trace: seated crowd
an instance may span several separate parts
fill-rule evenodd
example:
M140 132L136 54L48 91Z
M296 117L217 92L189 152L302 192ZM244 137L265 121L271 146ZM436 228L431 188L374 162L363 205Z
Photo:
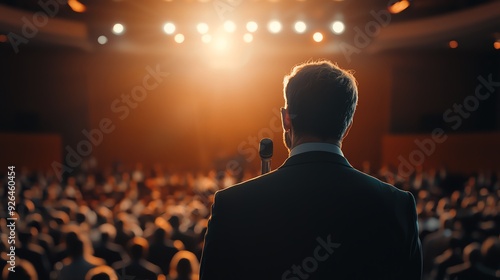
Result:
M175 172L164 172L158 165L147 171L139 165L132 170L126 171L116 169L106 172L89 169L66 178L61 182L53 175L23 171L17 173L16 206L17 215L15 251L15 272L9 271L9 249L6 206L0 209L1 238L0 243L1 252L0 265L1 279L80 279L84 280L119 279L152 280L157 279L180 280L197 279L204 239L214 192L251 177L255 174L233 174L229 172L211 172L207 175ZM420 233L423 250L424 275L426 280L500 279L500 173L482 172L470 175L460 174L450 174L444 170L418 170L409 178L402 178L388 168L382 168L375 176L399 188L412 192L416 198ZM2 205L7 205L7 178L2 178L0 198ZM362 170L370 173L367 163Z

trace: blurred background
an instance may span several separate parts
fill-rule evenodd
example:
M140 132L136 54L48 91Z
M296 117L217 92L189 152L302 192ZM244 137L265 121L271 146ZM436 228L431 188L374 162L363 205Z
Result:
M353 166L416 195L426 279L497 279L500 274L500 144L500 1L490 0L330 0L326 1L306 0L0 0L0 169L2 205L7 205L8 166L15 166L20 243L17 254L34 264L39 279L73 279L63 261L78 249L80 240L94 249L93 253L115 269L123 267L128 255L113 259L100 251L110 241L131 257L131 246L168 246L158 252L141 255L156 264L170 280L180 259L188 259L195 274L214 192L259 174L258 142L263 136L274 140L273 170L289 156L283 145L279 110L283 105L282 78L298 63L325 58L353 71L359 85L359 101L353 127L343 145L343 152ZM3 279L6 279L6 209L2 207L0 214ZM450 278L461 269L452 266L472 263L480 271L471 278ZM38 259L21 249L37 245ZM164 257L167 250L189 255Z
M50 170L52 161L65 162L69 147L78 153L78 144L88 139L81 131L98 129L101 119L109 119L115 129L104 135L98 145L92 144L90 156L79 153L83 158L94 156L102 167L117 161L133 165L138 159L149 164L159 162L191 169L211 169L214 162L234 159L258 166L255 138L268 137L276 142L274 166L279 165L288 154L282 146L277 110L283 105L282 80L294 65L304 61L324 58L337 62L341 67L354 70L359 83L359 103L353 128L343 148L352 164L359 166L366 160L376 167L386 164L398 165L397 155L407 158L416 146L413 142L416 137L428 137L435 128L442 128L448 137L446 142L437 144L435 152L425 158L424 165L436 166L441 163L458 170L482 167L498 167L498 133L500 126L498 84L480 90L491 94L484 100L467 100L481 83L479 76L491 81L499 81L500 15L499 1L410 1L406 10L388 12L389 1L152 1L41 1L24 1L2 0L0 4L1 103L0 120L2 163ZM135 87L142 85L148 67L163 73L160 82L153 80L154 87L131 95ZM462 116L453 106L465 102Z

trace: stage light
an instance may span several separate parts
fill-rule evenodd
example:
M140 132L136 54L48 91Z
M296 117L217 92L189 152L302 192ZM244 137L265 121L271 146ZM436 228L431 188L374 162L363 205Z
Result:
M249 43L253 41L253 35L249 33L245 33L247 34L244 34L243 38L244 42Z
M275 34L280 32L282 29L282 25L279 21L275 20L271 21L270 21L268 25L268 29L270 32Z
M208 32L209 28L208 24L204 23L199 23L197 26L197 31L201 34L206 34Z
M203 43L210 43L212 39L211 35L209 34L204 34L201 39Z
M184 35L179 33L180 34L176 34L174 38L175 42L181 44L179 43L183 43L185 39Z
M107 37L103 35L102 35L98 37L97 40L99 44L103 45L107 43L108 41Z
M123 34L125 30L124 26L120 23L117 23L113 25L112 31L115 35L119 35Z
M449 41L449 47L453 49L457 48L458 46L458 42L456 40L453 40Z
M294 28L296 32L301 34L305 32L307 28L306 24L302 21L297 21L296 23L295 21Z
M0 34L0 43L2 43L7 42L8 38L6 35L2 34Z
M493 45L493 46L496 50L500 50L500 40L498 40L494 42Z
M407 0L396 0L396 1L388 6L388 11L393 14L396 14L401 12L408 8L410 6L410 2Z
M331 26L332 31L336 34L342 34L344 32L345 28L345 26L343 22L339 21L334 21Z
M316 42L321 42L323 39L323 34L319 32L317 32L313 34L313 40Z
M251 21L247 23L246 26L247 31L252 33L257 31L258 27L258 24L256 22L252 21Z
M224 22L223 27L224 25L224 29L226 32L233 33L236 29L236 24L232 21L228 20Z
M67 5L75 12L82 13L86 11L86 6L78 1L79 0L68 0Z
M176 29L175 25L173 23L169 22L168 22L164 24L163 29L166 34L170 35L174 33Z

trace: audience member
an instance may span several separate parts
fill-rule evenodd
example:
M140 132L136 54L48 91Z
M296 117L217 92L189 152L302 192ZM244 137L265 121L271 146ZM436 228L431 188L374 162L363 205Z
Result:
M82 240L82 237L75 232L69 232L66 236L66 244L67 248L68 256L69 257L62 261L64 265L60 271L58 279L61 280L85 280L85 276L88 271L93 268L101 265L105 264L104 260L95 257L91 255L91 246Z
M116 273L111 267L104 265L100 266L98 266L89 270L85 276L85 280L117 280L119 279Z
M134 237L129 243L128 248L131 261L123 261L116 263L113 267L118 275L124 275L129 277L133 277L137 280L146 280L157 279L158 276L162 274L161 268L146 260L144 256L147 256L149 246L148 242L145 238L139 237Z
M180 251L175 254L171 262L170 267L170 272L168 276L168 280L199 280L199 262L196 256L192 252L186 251Z

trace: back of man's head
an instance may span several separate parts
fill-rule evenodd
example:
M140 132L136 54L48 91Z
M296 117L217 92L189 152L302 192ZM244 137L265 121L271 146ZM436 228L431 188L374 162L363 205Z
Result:
M323 140L342 140L347 129L352 122L353 117L357 102L358 96L356 81L353 75L348 71L342 69L336 65L329 61L318 61L305 63L294 67L291 73L284 78L284 92L286 104L291 120L291 124L295 134L300 135L307 135L317 137Z

